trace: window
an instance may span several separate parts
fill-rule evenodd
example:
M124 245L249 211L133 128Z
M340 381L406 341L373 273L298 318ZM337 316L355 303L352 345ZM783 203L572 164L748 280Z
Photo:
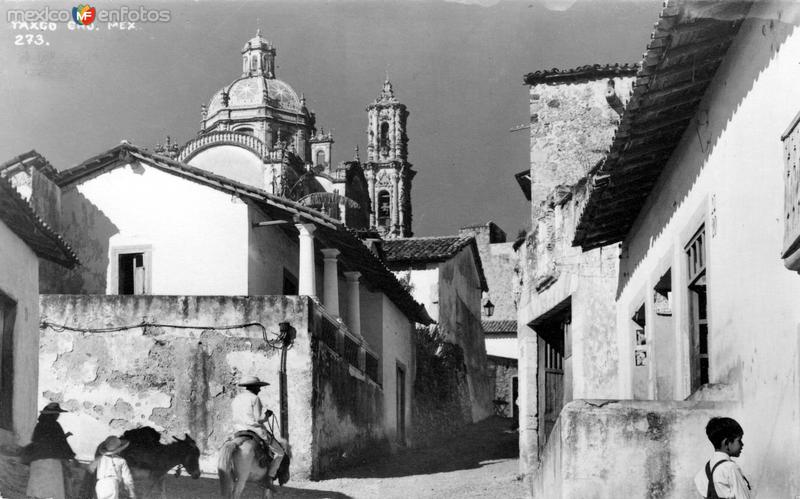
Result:
M389 122L382 122L380 130L379 149L388 148L389 144L389 137L388 139L389 131Z
M235 129L235 132L252 135L254 134L253 129L249 127L243 127Z
M709 349L707 305L705 231L704 225L696 232L685 249L687 259L688 279L689 312L691 337L690 361L691 371L691 390L694 391L704 384L709 383Z
M316 165L325 165L325 152L322 150L318 150L316 156Z
M14 367L14 358L13 354L14 342L14 329L16 313L16 302L0 291L0 428L13 431L13 419Z
M148 294L152 292L151 281L151 250L149 246L132 246L134 247L113 248L110 260L112 269L108 292L112 294L127 295L135 295Z
M378 197L378 225L383 226L389 226L391 222L391 197L388 191L383 190L379 192Z

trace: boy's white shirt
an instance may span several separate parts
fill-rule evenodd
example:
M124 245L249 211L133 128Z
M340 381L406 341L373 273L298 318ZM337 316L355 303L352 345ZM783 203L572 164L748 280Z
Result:
M96 476L98 480L105 478L113 478L122 481L128 490L132 492L134 485L132 475L126 461L122 457L116 456L110 456L104 455L99 459Z
M717 494L720 498L751 499L751 492L738 465L732 461L729 455L723 452L715 451L709 462L712 470L716 463L723 460L728 462L719 465L713 473L712 477ZM702 469L695 475L695 484L701 497L705 497L708 486L708 482L704 465Z

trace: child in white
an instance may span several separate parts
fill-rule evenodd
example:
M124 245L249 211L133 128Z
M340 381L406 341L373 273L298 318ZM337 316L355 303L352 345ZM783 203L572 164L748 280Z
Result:
M119 499L120 495L120 481L125 486L131 499L135 499L135 495L133 479L129 468L125 459L119 456L120 452L129 446L129 442L114 436L110 436L101 445L100 450L102 454L97 464L96 473L97 480L96 487L96 494L98 499Z

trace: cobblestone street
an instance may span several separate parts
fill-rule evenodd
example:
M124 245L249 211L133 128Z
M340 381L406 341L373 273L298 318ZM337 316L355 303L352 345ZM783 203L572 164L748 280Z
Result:
M278 497L319 498L350 498L493 497L516 498L524 497L523 483L518 477L518 453L517 432L508 431L510 420L494 417L467 427L462 433L434 447L401 452L384 460L344 471L333 478L312 482L291 481L278 492ZM166 495L171 498L211 499L219 497L219 485L217 479L205 478L193 480L185 477L169 478ZM244 498L261 498L259 487L248 485Z

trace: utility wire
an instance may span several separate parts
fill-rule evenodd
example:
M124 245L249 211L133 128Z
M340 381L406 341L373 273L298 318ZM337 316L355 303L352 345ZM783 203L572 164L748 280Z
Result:
M257 322L222 326L201 326L170 324L166 324L144 321L136 325L113 326L98 328L87 328L70 326L62 324L57 324L44 320L40 324L41 329L49 328L56 332L62 332L66 331L97 334L101 334L153 327L180 329L194 329L208 331L216 331L228 337L233 337L222 332L237 329L245 329L251 327L256 327L260 329L265 343L272 348L279 349L282 347L282 343L281 338L269 339L267 330L263 324Z

